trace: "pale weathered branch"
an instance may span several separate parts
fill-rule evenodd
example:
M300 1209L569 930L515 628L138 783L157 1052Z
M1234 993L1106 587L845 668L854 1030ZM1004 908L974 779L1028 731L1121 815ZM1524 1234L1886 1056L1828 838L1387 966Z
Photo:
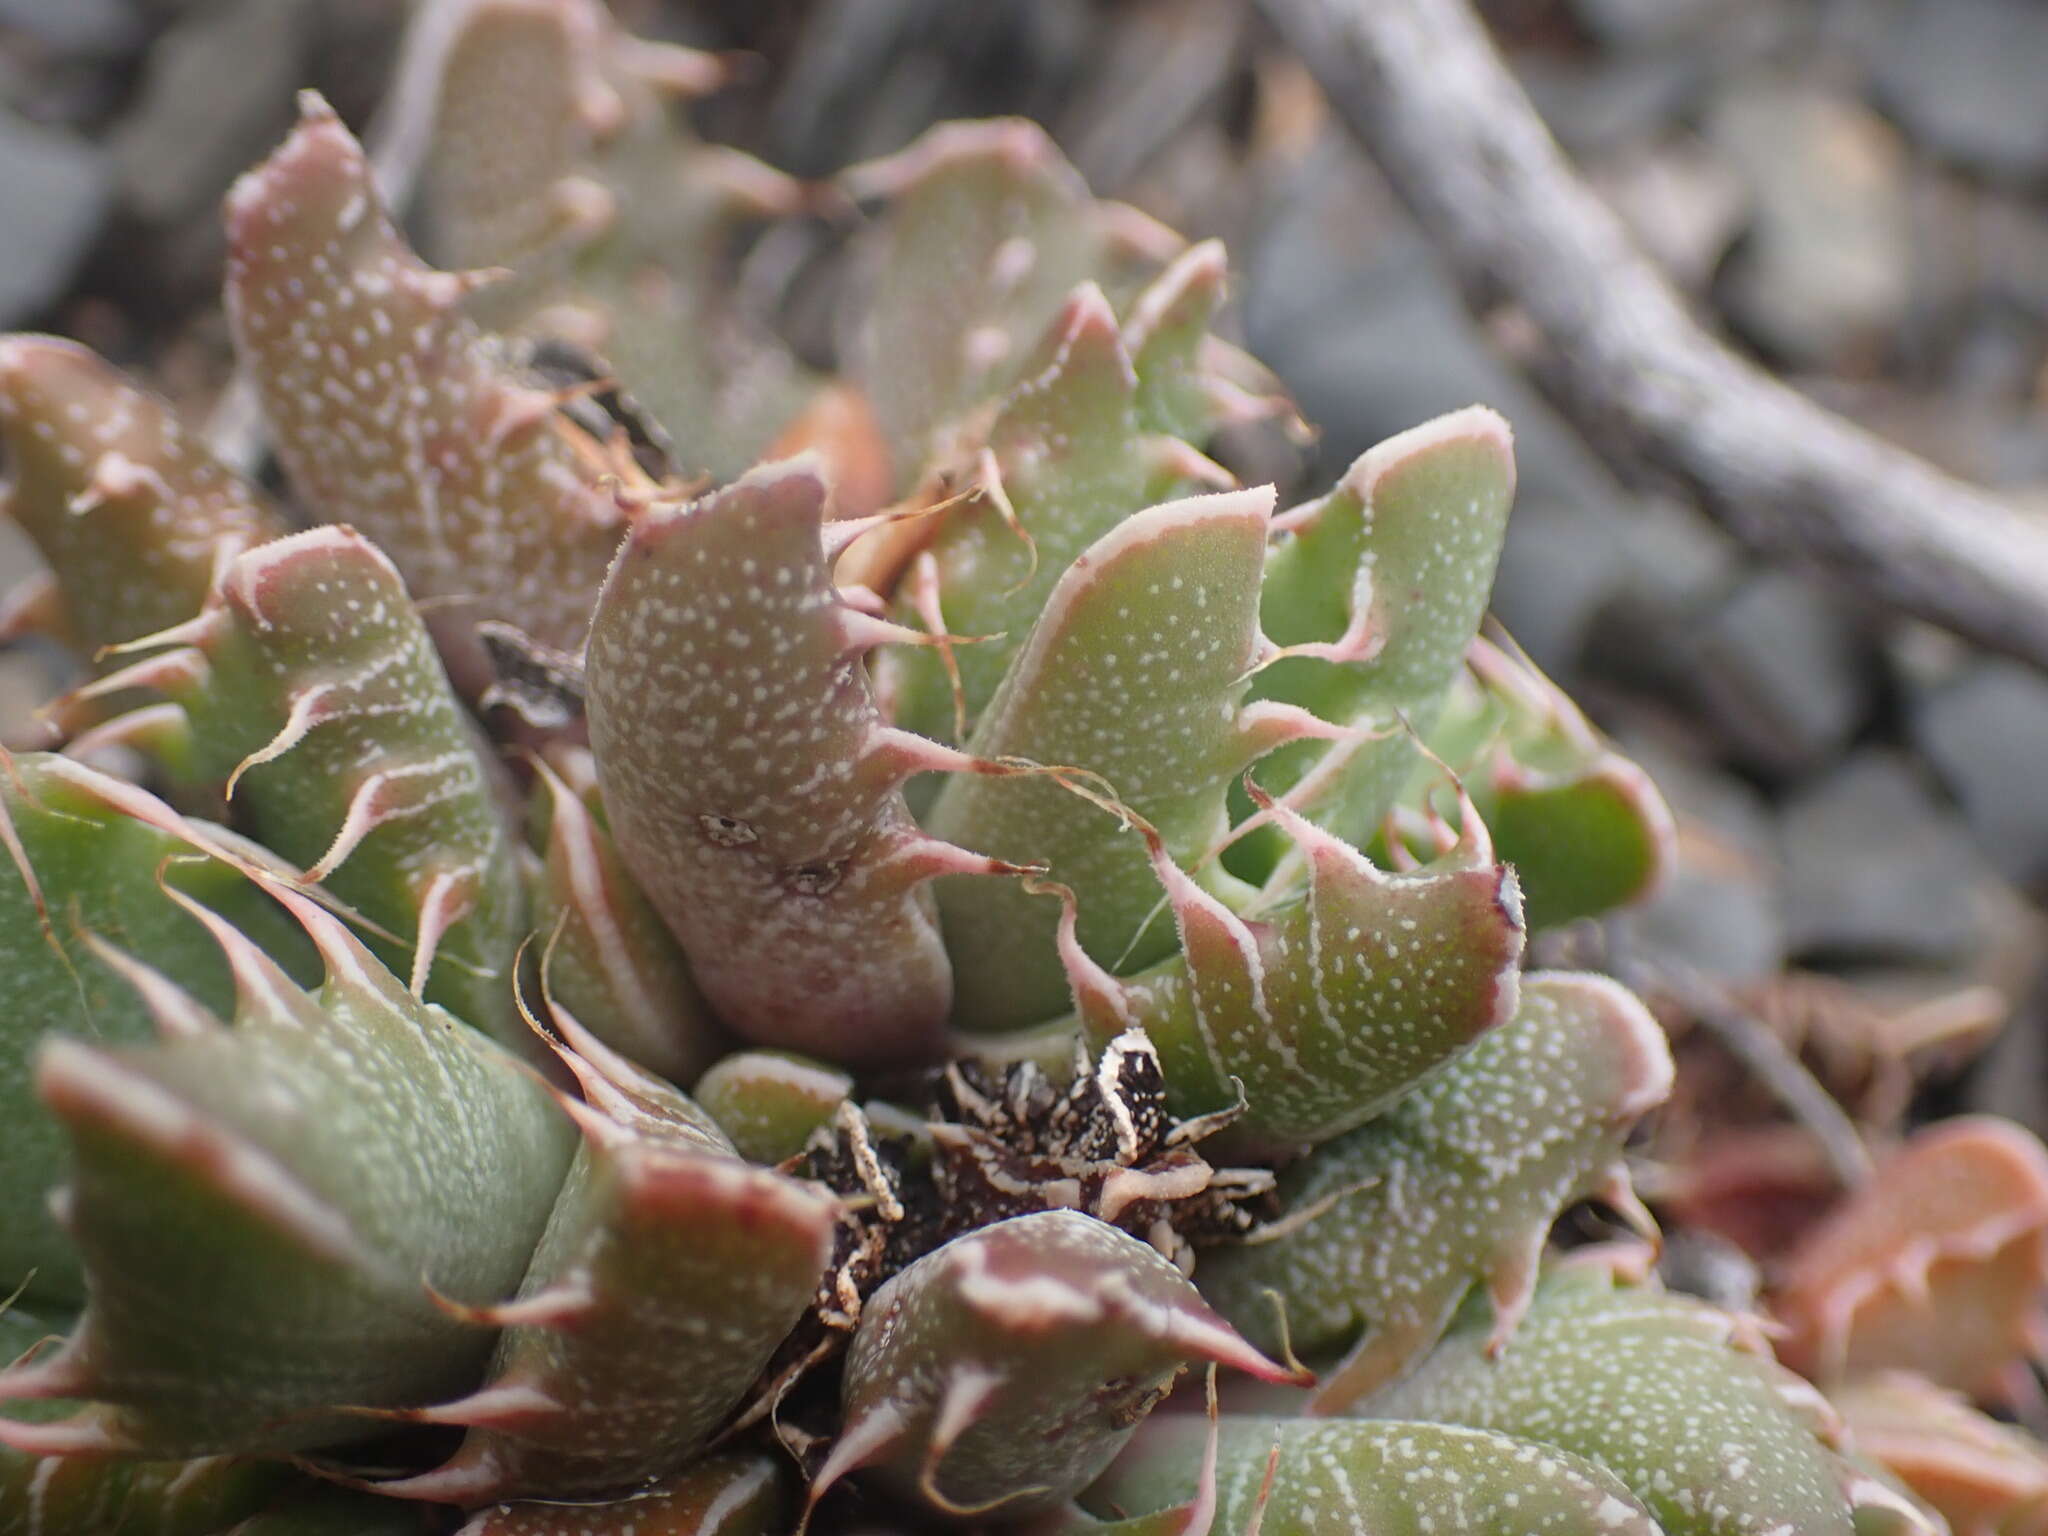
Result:
M1479 300L1512 299L1530 318L1546 344L1538 379L1597 442L1622 441L1649 462L1679 477L1734 534L1758 550L1802 560L1879 601L2031 663L2048 668L2048 526L1817 405L1709 335L1603 202L1572 169L1464 0L1258 0L1262 9L1304 59L1333 104Z

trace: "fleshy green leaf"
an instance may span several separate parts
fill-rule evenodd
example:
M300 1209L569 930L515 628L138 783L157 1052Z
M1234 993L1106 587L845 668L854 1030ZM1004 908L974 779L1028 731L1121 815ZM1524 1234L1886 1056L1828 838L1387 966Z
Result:
M37 545L57 585L66 637L85 654L177 624L197 613L222 560L285 529L262 495L212 459L167 409L81 345L53 337L19 335L0 339L0 439L4 439L12 481L1 504Z
M1639 1288L1620 1288L1590 1265L1547 1276L1510 1344L1491 1351L1492 1323L1475 1305L1430 1359L1405 1381L1355 1410L1369 1418L1416 1418L1470 1425L1537 1440L1610 1468L1642 1500L1670 1536L1761 1536L1786 1529L1808 1536L1848 1536L1852 1529L1851 1492L1862 1480L1817 1438L1812 1426L1818 1394L1764 1355L1737 1352L1737 1321L1698 1301Z
M1663 1536L1657 1524L1613 1474L1571 1454L1496 1433L1439 1424L1269 1419L1228 1416L1220 1421L1215 1470L1215 1508L1206 1527L1195 1523L1210 1426L1192 1415L1160 1415L1143 1427L1133 1445L1083 1499L1091 1509L1123 1511L1126 1518L1069 1522L1064 1532L1167 1536L1256 1531L1269 1536Z
M718 56L626 36L598 0L470 0L448 28L433 85L433 137L424 163L425 246L434 261L457 268L510 267L510 281L477 294L472 310L494 327L571 342L599 353L632 395L666 430L680 465L728 479L752 464L818 387L738 290L730 248L735 230L749 218L793 212L805 199L801 186L742 153L694 139L672 104L721 85L730 69Z
M524 929L524 899L487 749L452 689L397 570L377 548L350 529L329 526L290 536L245 552L226 567L201 616L158 637L170 646L101 681L108 688L154 684L171 698L186 716L188 767L199 779L225 785L251 832L397 941L370 939L380 958L427 998L510 1045L526 1037L512 1004L512 959Z
M894 1277L869 1299L846 1360L842 1434L812 1484L812 1500L848 1473L868 1468L894 1491L954 1515L1001 1511L1007 1516L1057 1506L1097 1476L1187 1362L1227 1364L1273 1382L1294 1379L1248 1346L1213 1313L1178 1270L1143 1242L1076 1212L1057 1211L1015 1217L957 1238Z
M789 1530L795 1506L790 1465L783 1457L732 1453L702 1460L680 1475L614 1502L590 1504L551 1502L510 1503L482 1511L463 1527L458 1536L688 1536L780 1536Z
M623 513L594 484L608 466L595 444L559 414L554 396L520 383L460 309L471 281L427 267L407 248L382 206L361 148L323 100L307 92L297 128L269 160L239 180L227 198L228 311L238 354L255 381L278 453L298 494L316 518L353 524L393 558L415 598L436 603L429 620L459 687L474 696L492 677L473 630L480 620L501 620L558 652L580 649L606 565L623 531Z
M1413 873L1390 874L1283 806L1269 805L1309 867L1305 891L1263 914L1242 918L1187 877L1153 839L1153 865L1169 896L1181 939L1181 954L1125 980L1094 964L1075 939L1072 901L1062 921L1061 945L1083 1030L1097 1050L1127 1027L1146 1029L1160 1053L1173 1113L1185 1118L1229 1108L1243 1091L1247 1109L1228 1134L1239 1144L1269 1151L1322 1141L1361 1125L1514 1015L1524 937L1513 872L1494 862L1477 812L1468 810L1462 837L1440 860Z
M1954 1389L1993 1395L2038 1348L2040 1299L2048 1276L2048 1151L2034 1134L2006 1120L1980 1115L1955 1118L1921 1130L1880 1164L1871 1181L1840 1204L1786 1256L1775 1300L1787 1330L1785 1357L1826 1385L1873 1370L1911 1370Z
M549 1004L566 1010L603 1042L678 1083L695 1080L716 1054L719 1037L673 938L632 879L601 817L595 767L587 750L561 748L537 766L536 809L544 812L541 859L531 882L534 925Z
M1303 706L1328 721L1379 735L1326 747L1307 742L1275 752L1257 771L1258 782L1273 796L1292 791L1298 809L1357 847L1370 843L1417 759L1408 728L1426 731L1484 613L1516 478L1508 425L1493 411L1473 406L1402 433L1361 454L1329 494L1275 519L1282 534L1269 562L1262 613L1266 633L1283 648L1312 648L1265 669L1256 687L1257 696ZM1229 862L1245 878L1265 879L1288 851L1268 833L1241 843Z
M973 729L1059 583L1082 553L1143 507L1199 487L1231 484L1229 475L1177 440L1147 433L1139 417L1140 383L1106 297L1089 283L1069 297L1014 390L1002 401L975 467L975 494L945 514L898 601L902 616L975 641L940 654L931 650L883 652L877 671L898 723L940 739L957 738L952 674L957 674L959 716Z
M591 639L588 667L590 733L611 827L623 859L681 944L697 983L725 1026L754 1043L830 1055L847 1064L932 1057L941 1049L952 978L925 886L938 873L1003 872L1009 866L968 854L918 830L903 801L901 782L919 769L964 766L954 753L882 724L859 659L895 628L845 605L830 583L823 532L826 489L808 460L758 468L727 488L688 505L654 504L639 518L606 584Z
M1172 858L1190 865L1224 835L1225 793L1239 772L1294 723L1290 718L1240 712L1263 643L1257 627L1258 587L1272 493L1263 488L1170 502L1130 518L1092 546L1059 583L970 742L976 755L1085 769L1156 830ZM1077 939L1092 958L1116 971L1135 971L1171 953L1176 938L1142 839L1110 811L1046 776L962 776L949 779L926 823L936 836L1009 860L1042 863L1077 899ZM1069 999L1057 945L1058 910L1013 882L952 880L937 888L943 931L957 969L956 1020L977 1031L1011 1028L1056 1016Z
M106 1047L56 1038L43 1046L36 1087L72 1143L73 1173L62 1197L65 1222L83 1258L90 1292L84 1314L61 1350L0 1375L0 1398L82 1397L108 1406L98 1417L18 1430L0 1420L0 1440L33 1451L127 1450L159 1456L314 1445L365 1429L342 1409L440 1401L473 1385L488 1356L491 1335L448 1315L432 1298L508 1295L523 1274L567 1169L574 1132L546 1089L497 1045L408 994L332 917L279 889L324 954L328 974L318 993L304 992L236 930L195 904L234 971L237 1015L230 1031L161 981L146 994L162 1037L156 1044Z
M486 1382L475 1394L415 1416L470 1430L454 1457L431 1473L383 1486L388 1494L473 1504L518 1497L585 1497L639 1486L677 1473L738 1404L813 1298L833 1246L838 1203L822 1191L744 1163L708 1132L701 1109L586 1039L569 1057L591 1103L576 1114L586 1136L516 1299L474 1310L476 1323L505 1328Z
M1668 1093L1673 1068L1662 1030L1634 997L1603 977L1532 973L1522 981L1518 1015L1372 1123L1318 1148L1282 1179L1285 1208L1304 1213L1335 1201L1302 1226L1264 1245L1212 1250L1200 1262L1203 1294L1262 1348L1280 1348L1285 1339L1311 1359L1342 1351L1343 1360L1324 1376L1316 1402L1332 1412L1400 1376L1437 1341L1471 1288L1485 1285L1494 1312L1494 1343L1507 1345L1532 1293L1544 1244L1563 1207L1593 1194L1637 1212L1620 1146L1635 1121Z
M1672 859L1675 831L1669 808L1641 768L1604 740L1566 696L1534 667L1481 638L1469 650L1467 671L1450 690L1431 736L1431 745L1458 775L1491 828L1499 855L1518 869L1532 931L1602 914L1648 894ZM1441 775L1431 766L1412 781L1408 801L1426 803L1440 788Z
M857 197L883 196L889 204L859 253L869 285L849 350L853 371L865 387L898 466L900 485L914 480L928 462L949 458L959 445L946 435L973 404L1000 395L1019 375L1033 341L1042 334L1064 297L1085 280L1104 276L1112 235L1108 218L1041 128L1021 119L939 124L897 155L846 171L843 182Z
M708 1070L696 1085L694 1095L749 1161L774 1165L800 1152L814 1131L831 1122L839 1106L852 1096L854 1079L823 1062L779 1052L746 1051L729 1054Z
M234 995L228 966L201 924L166 894L161 881L221 912L301 978L318 976L314 952L285 913L230 865L195 853L194 832L166 806L134 787L63 758L28 754L0 765L0 1079L0 1299L27 1281L27 1297L75 1307L84 1297L77 1255L49 1214L48 1201L68 1162L62 1132L36 1099L31 1064L41 1040L58 1032L114 1045L149 1039L150 1015L142 999L97 943L142 960L214 1012L230 1008Z
M267 1504L280 1488L299 1480L284 1465L218 1457L196 1462L131 1461L92 1456L40 1459L0 1445L0 1536L104 1536L111 1532L141 1536L210 1536ZM0 1308L0 1364L10 1363L59 1333L19 1311ZM76 1412L78 1404L56 1400L11 1405L4 1416L28 1423L44 1423Z

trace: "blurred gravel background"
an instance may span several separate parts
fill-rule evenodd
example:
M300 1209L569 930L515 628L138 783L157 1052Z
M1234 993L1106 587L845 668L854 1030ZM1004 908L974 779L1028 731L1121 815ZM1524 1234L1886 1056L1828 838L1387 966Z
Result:
M1331 474L1377 438L1476 399L1515 421L1524 481L1496 609L1517 638L1653 770L1681 813L1685 858L1663 895L1608 939L1741 991L1770 1019L1859 1031L1871 1050L1911 1054L1933 1015L1981 1032L2016 1008L1988 1063L1940 1100L1999 1109L2048 1132L2048 1008L2036 898L2048 888L2048 678L1871 611L1795 571L1755 564L1667 487L1623 477L1540 401L1514 365L1528 338L1514 314L1469 315L1433 253L1326 113L1303 72L1236 0L614 0L639 29L758 56L745 83L699 109L704 130L808 176L893 148L939 117L1025 112L1048 125L1099 192L1128 199L1189 233L1228 239L1238 273L1236 325L1323 430L1311 464L1278 463L1280 474ZM2041 0L1495 0L1485 12L1558 137L1714 321L1815 397L2018 503L2048 509L2048 11ZM61 329L140 369L198 415L225 380L216 206L229 180L282 134L297 87L315 84L360 128L379 102L406 6L399 0L0 0L0 327ZM18 721L46 687L48 657L0 652L0 723ZM29 557L0 526L0 578L27 569Z

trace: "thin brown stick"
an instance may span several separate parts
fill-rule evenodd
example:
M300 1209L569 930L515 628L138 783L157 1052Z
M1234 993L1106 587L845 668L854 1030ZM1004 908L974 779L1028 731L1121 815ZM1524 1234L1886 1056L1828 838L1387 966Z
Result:
M1637 455L1690 485L1713 515L1753 548L1802 561L1879 601L2033 664L2048 668L2048 526L1813 403L1709 335L1607 207L1571 167L1464 0L1257 0L1316 76L1330 101L1447 257L1475 301L1515 300L1547 343L1538 380L1597 443L1620 439Z

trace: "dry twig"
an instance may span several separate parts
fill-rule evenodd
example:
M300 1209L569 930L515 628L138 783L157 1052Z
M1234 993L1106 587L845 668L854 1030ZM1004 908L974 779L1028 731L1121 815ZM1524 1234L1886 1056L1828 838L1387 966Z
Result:
M2038 666L2048 667L2048 527L1813 403L1706 333L1611 211L1572 169L1464 0L1258 0L1264 12L1298 51L1348 125L1454 265L1470 296L1487 303L1507 296L1526 312L1548 345L1539 380L1596 441L1621 436L1634 450L1691 486L1718 520L1755 549L1803 560L1878 600Z

